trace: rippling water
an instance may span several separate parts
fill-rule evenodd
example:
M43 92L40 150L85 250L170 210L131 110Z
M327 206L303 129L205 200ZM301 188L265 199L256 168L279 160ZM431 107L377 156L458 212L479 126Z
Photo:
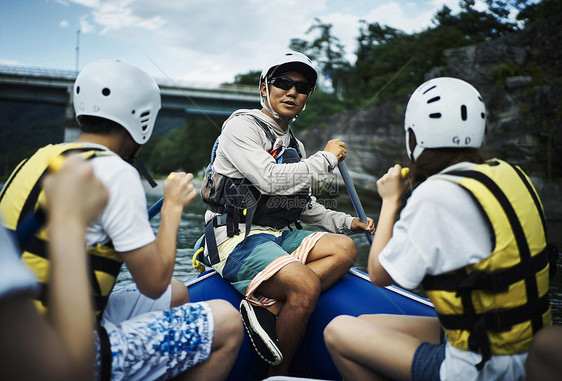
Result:
M197 271L193 269L192 264L193 246L202 234L204 222L203 218L206 206L198 197L197 200L184 211L180 225L178 237L178 248L174 275L174 279L185 280L197 275ZM562 324L562 258L559 258L557 274L551 283L551 299L554 324ZM369 244L364 234L357 234L352 237L358 248L358 258L354 266L366 272ZM562 221L549 222L549 228L551 239L562 250L562 236L554 232L562 232ZM337 209L355 215L352 204L347 200L347 194L337 199L338 207ZM376 220L380 205L371 205L365 204L366 214ZM128 270L124 267L117 282L121 284L133 282ZM152 205L161 197L158 193L148 194L148 206ZM160 221L158 214L151 222L156 232ZM417 292L423 295L422 291Z

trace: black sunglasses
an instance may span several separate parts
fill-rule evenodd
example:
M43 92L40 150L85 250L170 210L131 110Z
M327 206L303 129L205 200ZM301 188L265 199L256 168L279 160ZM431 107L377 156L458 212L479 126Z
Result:
M302 81L295 81L289 78L283 77L274 77L269 80L269 83L278 88L284 90L290 90L294 86L297 92L301 94L309 94L312 89L310 85L306 82Z

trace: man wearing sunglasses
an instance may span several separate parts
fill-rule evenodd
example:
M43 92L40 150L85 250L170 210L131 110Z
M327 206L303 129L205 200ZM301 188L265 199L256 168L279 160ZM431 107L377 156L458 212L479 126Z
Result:
M357 255L357 247L346 234L375 230L372 218L366 224L347 214L327 209L310 196L310 188L313 183L327 176L346 155L345 143L338 139L330 140L323 149L307 158L303 145L293 134L289 124L304 110L308 98L315 89L317 74L310 59L301 53L290 51L275 59L261 74L259 86L262 110L237 110L223 125L221 134L217 140L202 189L202 197L209 205L205 218L205 261L211 265L245 297L241 302L240 309L247 332L257 352L269 366L269 375L287 375L293 356L301 340L320 293L332 285L350 269ZM300 221L333 233L301 230ZM294 225L298 229L283 229Z

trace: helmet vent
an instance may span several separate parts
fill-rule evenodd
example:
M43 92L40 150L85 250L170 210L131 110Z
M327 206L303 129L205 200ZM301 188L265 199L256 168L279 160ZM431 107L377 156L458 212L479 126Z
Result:
M150 120L150 111L144 111L140 116L140 121L142 125L141 127L143 132L144 132L147 130L148 126L147 124Z
M433 113L428 116L433 119L437 119L441 118L441 113Z
M464 105L462 105L461 108L461 119L464 121L468 120L467 119L467 107Z
M102 90L102 94L105 96L109 96L111 92L109 88L103 88Z
M485 117L485 113L481 113L481 118L484 119L485 119L486 115Z
M79 94L80 92L80 86L77 86L76 89L76 93Z
M435 85L431 87L422 93L425 94L429 92L429 91L437 87Z
M428 104L435 102L440 100L440 96L438 96L433 98L432 98L427 101Z

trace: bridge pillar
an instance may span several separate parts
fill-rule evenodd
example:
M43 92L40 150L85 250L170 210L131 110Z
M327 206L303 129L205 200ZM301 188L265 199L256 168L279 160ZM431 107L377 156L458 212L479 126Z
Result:
M66 143L75 141L78 137L80 133L80 129L76 120L73 104L73 86L67 87L68 101L66 105L65 119L66 121L65 125L64 138L64 142Z

